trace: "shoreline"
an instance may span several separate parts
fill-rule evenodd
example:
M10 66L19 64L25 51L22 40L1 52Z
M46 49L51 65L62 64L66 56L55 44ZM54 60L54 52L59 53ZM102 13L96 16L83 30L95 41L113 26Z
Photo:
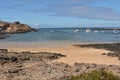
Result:
M18 80L22 79L27 80L25 79L36 80L40 80L38 79L45 80L60 80L60 78L62 78L66 76L70 76L72 75L74 76L79 75L86 72L86 73L94 70L98 71L103 69L113 73L113 74L119 76L120 78L120 60L117 59L119 58L114 57L110 57L106 55L101 55L104 53L108 53L111 51L109 50L104 50L106 49L104 45L106 44L97 44L98 47L99 46L104 46L104 47L97 49L93 46L93 48L90 43L86 45L84 44L85 47L81 47L81 44L77 44L79 45L77 46L61 44L57 46L56 48L55 44L53 47L45 46L40 46L40 45L36 43L36 45L39 45L40 47L37 46L33 47L27 47L24 43L25 47L21 47L19 43L19 45L17 44L13 46L17 46L15 47L9 45L9 48L1 49L0 59L0 70L2 70L0 73L1 74L0 77L2 80ZM117 47L120 44L112 44ZM95 46L97 46L95 44L91 44ZM61 45L66 45L64 46L59 46ZM7 44L6 46L8 46ZM9 76L6 76L7 75Z
M0 49L0 79L5 80L28 80L26 79L33 80L40 80L38 79L45 80L64 80L60 78L68 77L72 75L73 76L77 76L86 73L88 73L95 70L96 71L101 70L99 71L103 71L103 70L111 73L112 71L113 75L118 76L118 80L119 80L120 74L120 65L112 65L89 63L81 63L75 62L74 65L69 65L69 62L67 65L65 62L61 62L55 61L66 57L71 57L60 53L44 52L38 52L22 51L24 50L17 52L11 51L7 49ZM72 58L74 57L73 55Z
M116 44L112 42L98 42L100 43L96 42L80 42L66 41L49 41L51 42L47 41L48 42L44 41L46 42L42 41L44 42L12 42L9 41L5 42L0 42L0 48L61 48L68 47L78 44L84 45L85 44Z
M0 42L1 45L0 46L1 49L9 49L7 50L15 52L18 51L16 52L24 51L39 52L45 52L60 53L67 56L67 57L56 60L54 61L62 62L67 64L72 65L76 62L79 63L92 63L99 64L114 65L120 65L120 60L119 60L115 57L110 57L106 55L102 55L103 53L107 53L111 51L110 50L106 50L102 48L103 49L96 49L93 47L78 47L73 45L73 43L68 42L49 42L45 43L47 42L42 43L32 42L31 43L29 42L25 43L27 42L3 42L5 43ZM77 43L77 44L83 45L89 45L92 43L87 44L89 43ZM105 43L103 43L100 43L101 45ZM107 44L111 44L111 43L106 43ZM75 45L76 43L76 42L74 42ZM93 46L95 44L94 42ZM98 42L97 44L99 44ZM113 44L114 44L113 42L112 45Z
M102 55L102 53L107 53L110 51L101 49L88 48L84 48L80 47L79 48L72 46L68 47L64 47L58 48L59 47L55 48L7 48L8 50L12 52L16 51L19 52L23 51L38 52L45 52L56 53L60 53L67 56L68 57L64 57L53 61L54 62L62 62L70 65L74 65L74 63L84 63L99 64L114 65L120 65L120 61L115 57L109 57L105 55Z

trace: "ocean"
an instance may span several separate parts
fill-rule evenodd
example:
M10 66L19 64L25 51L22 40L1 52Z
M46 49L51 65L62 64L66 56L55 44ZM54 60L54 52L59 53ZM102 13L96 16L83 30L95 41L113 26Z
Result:
M94 29L90 28L92 29L78 28L40 28L39 27L38 32L32 32L21 34L15 34L9 35L11 36L5 39L1 40L0 41L1 42L72 42L87 43L107 43L105 42L110 43L115 43L120 42L120 33L113 30L105 30Z

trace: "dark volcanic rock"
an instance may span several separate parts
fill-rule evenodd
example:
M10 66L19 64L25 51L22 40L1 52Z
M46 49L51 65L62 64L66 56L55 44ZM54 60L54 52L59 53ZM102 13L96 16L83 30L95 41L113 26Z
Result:
M8 53L8 50L6 49L0 49L0 53Z
M0 62L6 63L17 62L30 61L28 60L34 61L38 61L49 60L53 60L57 59L61 57L66 57L66 56L59 53L53 53L43 52L39 52L33 53L28 51L22 52L8 52L8 50L6 49L0 49Z
M21 52L10 52L6 49L0 49L0 80L29 80L27 79L32 80L38 80L42 78L42 80L43 80L44 77L41 77L41 75L44 76L48 75L45 80L48 78L49 78L50 75L53 75L54 71L53 68L54 70L54 63L53 66L47 63L47 62L51 62L52 60L57 59L61 57L65 57L66 56L59 53L55 53L43 52L37 52L35 53L27 51ZM36 77L38 76L40 78L36 79L34 79L30 76L32 75L33 77L37 76ZM59 68L56 70L59 71ZM64 64L60 65L60 66L64 66L62 65ZM37 75L40 74L39 76ZM44 73L46 74L43 74Z
M5 39L6 37L4 35L0 35L0 39Z
M40 52L31 52L27 51L21 52L10 52L6 49L0 49L1 53L0 51L0 80L59 80L59 78L66 76L74 75L78 75L84 72L87 72L93 70L106 69L111 71L115 73L115 74L120 76L120 66L114 65L100 65L96 64L80 63L76 63L72 66L69 65L65 63L61 62L53 62L51 61L59 58L64 57L66 56L59 53Z
M13 34L18 33L24 33L34 31L36 31L36 29L34 29L29 26L25 24L21 24L21 23L17 21L17 22L12 23L0 21L1 32L4 33L9 33Z
M109 44L110 43L106 44L85 44L81 45L81 44L74 45L74 46L81 47L87 47L92 48L90 47L94 48L99 49L104 49L117 52L120 51L120 43L113 43Z
M102 49L109 50L110 52L102 54L105 55L105 54L112 57L118 57L119 61L120 59L119 60L120 54L120 43L112 43L110 44L84 44L82 45L78 44L73 46L80 47L86 47L90 48L93 47L91 48Z
M0 33L0 39L5 39L10 36L7 34Z

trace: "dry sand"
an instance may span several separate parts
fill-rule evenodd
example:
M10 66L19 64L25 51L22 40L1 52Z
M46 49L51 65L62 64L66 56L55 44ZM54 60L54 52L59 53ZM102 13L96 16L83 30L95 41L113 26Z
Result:
M41 48L42 47L38 48L8 48L10 52L11 51L19 51L17 52L22 51L26 51L41 52L48 52L61 53L67 56L68 57L61 58L57 60L54 60L58 62L63 62L69 64L69 65L73 65L75 62L82 63L93 63L100 64L115 65L120 65L120 61L116 58L105 56L107 55L102 55L102 53L106 53L109 51L100 49L86 48L81 48L81 47L79 48L71 46L69 47L58 47L60 48L56 47L48 48L49 47Z

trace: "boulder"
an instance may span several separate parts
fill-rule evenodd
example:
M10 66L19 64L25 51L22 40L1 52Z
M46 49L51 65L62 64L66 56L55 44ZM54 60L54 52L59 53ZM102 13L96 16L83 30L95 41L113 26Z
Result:
M5 39L7 38L3 35L0 35L0 39Z

